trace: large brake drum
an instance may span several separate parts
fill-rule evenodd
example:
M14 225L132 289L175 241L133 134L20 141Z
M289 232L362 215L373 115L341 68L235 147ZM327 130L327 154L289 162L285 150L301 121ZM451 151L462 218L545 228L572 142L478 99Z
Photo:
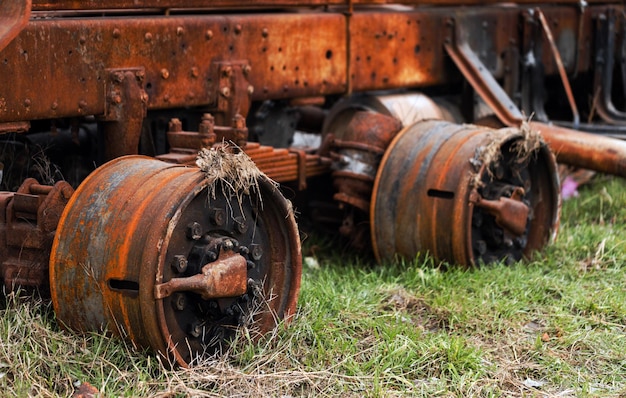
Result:
M291 206L272 182L262 175L258 178L256 188L233 194L225 184L209 181L200 169L170 164L139 156L117 158L96 170L84 181L70 200L59 223L50 259L50 278L53 303L58 319L68 327L78 330L106 330L131 340L140 346L156 349L172 361L187 367L206 355L215 353L238 326L245 325L252 331L264 332L272 328L276 321L294 313L301 278L301 255L299 237Z
M516 261L543 247L557 232L560 208L559 183L554 156L538 134L531 131L527 125L518 129L510 128L495 130L477 126L456 124L440 121L422 121L406 128L398 134L387 149L379 167L374 186L371 204L371 227L374 252L379 261L391 260L396 256L410 259L419 253L429 253L438 260L465 265L498 261Z

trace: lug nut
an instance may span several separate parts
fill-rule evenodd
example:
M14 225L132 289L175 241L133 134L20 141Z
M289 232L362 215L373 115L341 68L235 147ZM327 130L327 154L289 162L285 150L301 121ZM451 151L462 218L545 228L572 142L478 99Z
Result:
M180 273L184 272L187 268L188 264L188 262L185 256L183 255L175 255L174 258L172 265L173 268Z
M202 326L200 323L196 323L191 326L189 334L196 338L198 338L202 333Z
M172 298L172 303L174 308L179 311L183 311L185 309L186 303L186 298L184 294L182 293L174 293L173 297Z
M250 244L252 257L256 262L262 258L263 254L263 248L258 244L252 244L251 246Z
M214 251L208 250L206 253L206 257L209 262L212 262L216 260L218 256L217 255Z
M217 226L223 226L226 222L226 213L224 209L218 208L213 208L209 210L209 216L211 223L212 223Z
M247 267L248 270L253 269L254 269L256 265L253 261L248 260L246 261Z
M229 240L225 240L222 244L222 248L226 250L231 250L235 247L234 246L233 242Z
M237 217L235 220L236 222L235 226L237 231L242 234L247 232L248 228L248 224L243 217Z
M187 237L190 239L195 240L199 240L202 236L202 228L200 224L196 222L191 222L187 227Z

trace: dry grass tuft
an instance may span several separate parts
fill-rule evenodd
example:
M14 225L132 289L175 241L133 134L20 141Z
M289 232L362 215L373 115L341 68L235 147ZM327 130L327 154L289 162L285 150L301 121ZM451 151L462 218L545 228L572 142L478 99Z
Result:
M224 145L207 148L203 148L198 154L196 162L197 166L205 173L209 188L209 194L211 198L216 199L216 184L220 184L224 193L230 196L234 196L240 199L242 195L249 195L255 192L259 193L259 179L263 174L249 156L238 148L224 144Z
M515 140L511 145L509 150L515 153L517 161L520 164L525 162L539 150L542 145L545 145L539 131L532 129L527 121L523 121L519 128L506 128L490 131L488 137L490 143L486 146L478 148L473 159L470 160L471 164L475 166L476 171L471 179L471 187L479 187L483 185L482 178L482 171L486 172L490 179L494 178L492 170L489 166L500 161L502 155L501 151L505 143L513 139Z

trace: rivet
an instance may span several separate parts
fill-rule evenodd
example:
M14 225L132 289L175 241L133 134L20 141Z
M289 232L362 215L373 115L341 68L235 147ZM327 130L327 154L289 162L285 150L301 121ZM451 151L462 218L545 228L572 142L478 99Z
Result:
M113 31L113 37L115 38L119 38L121 34L121 31L117 28L116 27Z
M269 36L268 35L269 33L267 28L263 28L262 32L262 36L265 38Z
M235 34L240 34L242 30L242 26L241 24L237 24L234 29Z
M144 37L145 41L147 42L151 42L153 37L151 33L149 32L147 32Z
M58 108L58 104L56 101L52 103L51 108L52 110L56 110Z
M230 91L229 87L223 87L221 91L221 94L225 97L229 97L230 95Z
M86 39L85 36L81 36L79 39L79 42L81 45L86 43Z
M88 105L87 104L85 100L80 100L78 106L79 104L79 108L84 108Z
M163 97L163 101L165 102L169 102L170 98L171 97L167 94L166 93Z
M211 40L213 36L213 34L212 30L207 30L205 33L205 37L207 40Z
M124 80L124 76L122 72L118 71L116 72L114 72L112 78L113 76L113 79L116 83L120 83Z
M161 70L161 77L164 79L168 79L169 77L169 71L165 68Z
M181 26L177 27L176 32L177 35L180 36L184 33L184 31L183 27L179 27Z
M250 84L247 88L247 91L249 95L252 95L254 92L254 87L251 85Z
M31 100L27 98L27 99L24 100L24 106L26 107L30 107L31 105Z
M199 71L197 67L192 67L191 70L191 76L195 78L199 76Z

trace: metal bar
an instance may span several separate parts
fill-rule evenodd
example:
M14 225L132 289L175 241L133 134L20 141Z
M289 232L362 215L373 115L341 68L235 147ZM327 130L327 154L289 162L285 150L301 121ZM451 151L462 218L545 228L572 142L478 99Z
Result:
M380 0L269 0L244 2L235 0L138 0L134 1L120 0L33 0L33 9L39 11L66 10L100 10L123 9L160 9L221 8L252 8L283 7L297 7L339 5L347 5L351 2L356 5L367 5L376 4L381 5L390 4L423 5L427 4L452 6L457 5L470 5L479 6L487 4L499 4L501 0L467 0L463 1L457 0L396 0L390 1ZM553 0L552 4L580 4L580 0ZM542 4L536 0L519 0L515 3L524 4ZM606 4L606 1L598 0L587 0L586 2L592 4ZM621 4L621 2L614 1L615 4Z
M573 121L576 126L580 123L580 117L570 84L563 63L560 53L556 45L551 31L545 16L540 8L536 8L535 10L538 16L545 35L548 41L563 85L568 99L573 116Z

